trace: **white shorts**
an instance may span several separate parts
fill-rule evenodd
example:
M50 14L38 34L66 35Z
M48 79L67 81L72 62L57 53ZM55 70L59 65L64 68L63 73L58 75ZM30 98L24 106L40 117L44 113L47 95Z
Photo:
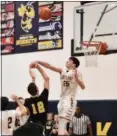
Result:
M58 106L58 113L59 117L62 117L71 121L72 121L72 119L75 113L76 109L77 102L76 99L72 98L63 98L59 101Z

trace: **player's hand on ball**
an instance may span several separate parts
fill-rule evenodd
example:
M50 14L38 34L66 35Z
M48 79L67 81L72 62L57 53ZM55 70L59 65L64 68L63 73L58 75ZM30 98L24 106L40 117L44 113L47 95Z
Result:
M35 62L32 62L29 66L29 68L36 68L38 64L36 60Z

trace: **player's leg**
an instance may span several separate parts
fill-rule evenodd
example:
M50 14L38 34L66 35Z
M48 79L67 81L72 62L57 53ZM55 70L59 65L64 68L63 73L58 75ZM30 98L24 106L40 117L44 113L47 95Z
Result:
M64 135L65 128L66 124L66 120L63 119L65 118L60 117L62 113L63 115L63 107L64 109L63 105L63 101L61 99L58 104L58 114L59 118L58 129L58 135Z
M58 131L58 135L61 136L68 134L67 133L66 127L67 127L68 120L62 117L59 117Z
M73 113L72 114L71 104L69 100L61 100L58 105L58 112L59 118L58 131L58 135L67 135L68 133L66 127L67 129L67 124L71 119L73 117L71 117Z

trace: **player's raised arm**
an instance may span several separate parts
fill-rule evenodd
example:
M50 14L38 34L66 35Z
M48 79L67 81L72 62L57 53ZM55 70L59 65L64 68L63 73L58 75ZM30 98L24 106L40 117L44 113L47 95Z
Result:
M61 74L62 70L63 69L50 65L52 64L46 63L48 62L37 61L40 65L53 71L57 72Z
M33 81L35 84L36 76L36 75L32 68L29 68L29 73L32 79L32 83Z
M44 88L49 89L49 78L45 71L43 70L39 64L37 64L36 67L42 76L44 80Z
M85 89L85 85L83 81L81 73L78 74L76 69L75 74L75 78L78 84L81 88L81 89Z
M36 76L36 75L34 71L33 72L33 68L36 68L37 64L38 63L34 62L30 64L29 67L29 73L32 79L32 83L33 81L35 84Z
M28 110L26 108L20 101L16 95L12 95L11 98L15 101L16 101L19 107L21 114L20 112L20 116L27 115L28 114Z

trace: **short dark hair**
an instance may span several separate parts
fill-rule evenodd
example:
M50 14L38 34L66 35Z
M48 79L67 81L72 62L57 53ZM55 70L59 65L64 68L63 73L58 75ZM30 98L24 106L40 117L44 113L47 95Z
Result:
M10 100L6 97L2 97L0 98L1 100L1 111L7 110L8 105L9 101Z
M35 83L31 82L28 86L28 93L33 96L37 95L37 91L38 93L37 87Z
M17 98L20 100L24 100L24 98L22 97Z
M76 69L80 64L80 62L75 56L74 58L73 56L68 59L72 60L75 65Z

